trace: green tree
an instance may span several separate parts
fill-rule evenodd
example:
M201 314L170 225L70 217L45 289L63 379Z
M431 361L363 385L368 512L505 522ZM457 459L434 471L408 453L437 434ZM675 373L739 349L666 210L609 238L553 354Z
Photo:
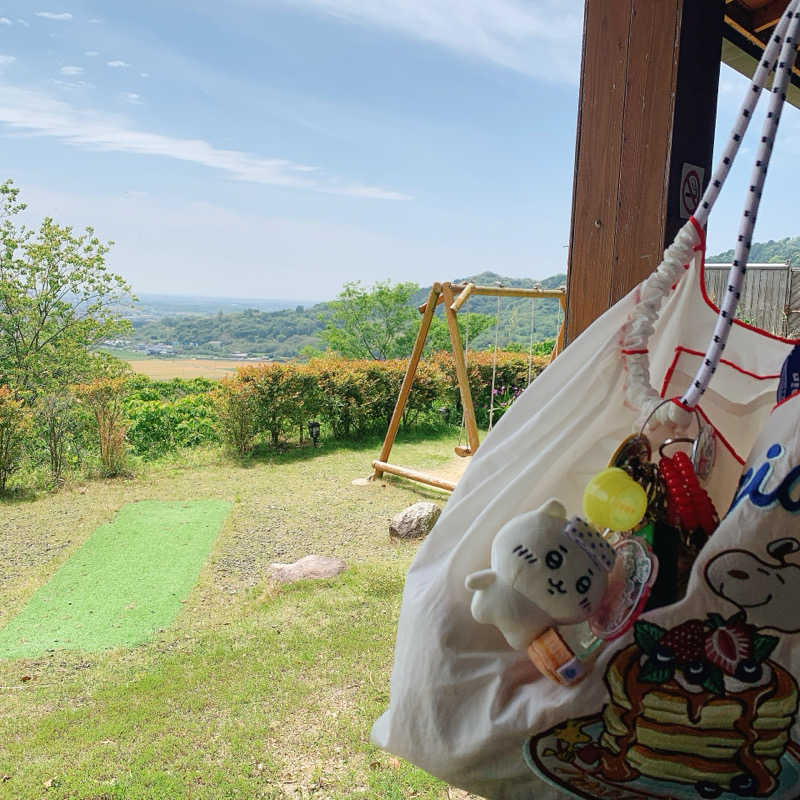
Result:
M481 335L494 325L496 317L489 314L475 313L466 313L462 310L457 317L462 346L467 347L471 350L478 349L474 345ZM424 352L426 356L442 350L448 351L452 349L449 327L445 318L437 315L431 321Z
M363 287L360 282L347 282L338 298L330 303L331 317L321 334L323 340L332 351L344 357L380 360L407 357L410 353L417 327L419 315L409 301L418 288L415 283L405 282L392 285L390 281L376 283L371 287Z
M0 184L0 382L13 386L29 402L43 391L88 378L99 364L88 348L129 328L129 323L118 318L114 308L130 296L130 288L122 277L107 270L106 259L110 244L99 241L91 227L80 234L46 216L36 231L18 221L17 217L26 207L18 198L19 191L10 180Z

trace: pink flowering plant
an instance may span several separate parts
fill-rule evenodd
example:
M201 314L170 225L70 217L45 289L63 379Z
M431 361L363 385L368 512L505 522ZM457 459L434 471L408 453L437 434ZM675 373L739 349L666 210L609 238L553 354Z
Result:
M511 406L514 402L522 393L523 389L517 386L504 384L499 387L492 390L494 395L494 421L496 422Z

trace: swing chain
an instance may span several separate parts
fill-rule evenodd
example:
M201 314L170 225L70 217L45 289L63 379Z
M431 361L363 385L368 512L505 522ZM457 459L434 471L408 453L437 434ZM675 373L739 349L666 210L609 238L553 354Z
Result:
M488 429L491 430L493 426L494 406L496 376L499 328L499 324L501 309L501 296L497 295L497 314L495 328L495 337L493 357L491 390Z

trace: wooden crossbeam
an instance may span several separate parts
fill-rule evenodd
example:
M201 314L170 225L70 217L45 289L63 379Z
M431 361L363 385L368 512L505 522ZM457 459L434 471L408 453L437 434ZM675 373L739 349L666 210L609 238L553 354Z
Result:
M396 475L452 492L455 488L455 483L421 471L395 465L380 460L376 460L371 462L376 474L388 473Z
M452 291L460 295L471 285L470 295L494 296L524 298L537 298L562 299L567 291L564 287L553 289L514 287L503 287L483 286L471 284L450 284ZM424 313L427 307L427 302L417 307L420 313ZM442 295L437 298L437 304L444 302Z
M474 283L468 283L455 300L451 306L451 310L455 311L459 311L471 294L475 287Z

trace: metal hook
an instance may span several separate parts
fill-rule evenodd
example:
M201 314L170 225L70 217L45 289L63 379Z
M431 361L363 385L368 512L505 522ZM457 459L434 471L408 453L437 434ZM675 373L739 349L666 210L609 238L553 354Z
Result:
M666 404L675 400L679 400L678 396L667 398L663 400L654 407L640 428L639 435L643 435L644 431L651 419L659 408ZM692 409L696 419L698 427L698 437L703 426L702 425L700 415L697 408Z
M659 408L677 398L668 398L663 400L654 407L648 416L645 420L641 427L638 435L643 436L645 430L651 419Z
M673 438L667 438L659 447L659 454L662 458L666 457L664 453L664 448L674 444L685 443L692 445L693 454L696 446L697 440L689 437L677 437Z

